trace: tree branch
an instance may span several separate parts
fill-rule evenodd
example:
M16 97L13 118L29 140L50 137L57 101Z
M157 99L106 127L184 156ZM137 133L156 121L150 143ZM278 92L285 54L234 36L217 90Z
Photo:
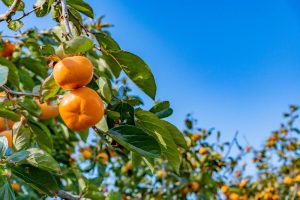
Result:
M14 0L14 1L7 11L7 12L1 15L0 16L0 22L5 21L9 19L11 19L11 18L15 13L17 11L18 7L22 1L23 0Z
M72 39L73 37L73 35L71 31L69 19L68 7L67 6L66 0L61 0L62 12L63 17L65 26L66 28L67 35Z
M7 86L4 85L0 87L6 92L6 93L19 96L27 96L40 97L40 95L32 93L27 93L14 91L7 87Z
M88 198L82 198L79 196L73 195L65 191L61 190L59 190L57 194L57 196L63 199L64 200L91 200Z

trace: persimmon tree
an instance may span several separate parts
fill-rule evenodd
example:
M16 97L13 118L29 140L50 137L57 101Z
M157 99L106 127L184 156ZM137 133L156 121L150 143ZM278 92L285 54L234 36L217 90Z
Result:
M58 197L62 199L118 199L116 192L109 193L102 183L106 174L109 160L114 157L128 163L122 167L120 162L119 167L127 171L143 163L153 171L158 160L164 160L175 174L179 174L180 156L179 148L187 148L183 135L174 125L162 119L173 113L168 102L156 102L150 110L144 110L142 98L134 95L126 82L128 78L154 101L156 94L156 83L150 68L140 57L122 49L106 29L111 25L102 23L102 17L96 19L92 8L82 0L37 0L34 5L28 5L24 0L1 0L7 7L7 11L0 15L0 25L17 32L11 35L1 32L0 53L0 86L2 91L0 109L1 134L0 141L0 171L2 175L0 179L0 198L5 200L14 199L40 199L44 197ZM35 27L24 31L22 19L29 15L52 18L58 25L47 30L39 30ZM84 18L92 18L91 22L85 23Z

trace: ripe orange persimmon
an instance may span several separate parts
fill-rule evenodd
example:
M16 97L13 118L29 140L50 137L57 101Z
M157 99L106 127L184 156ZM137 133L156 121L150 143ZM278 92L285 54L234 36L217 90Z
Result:
M73 56L71 57L67 57L58 62L54 67L53 74L53 76L57 84L64 89L69 89L67 90L79 88L85 86L92 80L93 72L93 66L90 60L87 58L83 56Z
M101 159L101 163L104 165L106 165L109 159L108 155L104 152L100 152L97 156L97 158L100 158Z
M287 176L285 177L284 178L283 183L286 185L292 185L293 183L293 179L291 177Z
M0 117L0 131L9 130L7 129L12 129L13 126L15 122L5 118Z
M16 183L11 183L11 185L12 189L16 192L19 192L20 190L20 184Z
M7 138L9 148L10 147L12 147L12 141L13 135L12 134L12 130L4 130L6 131L2 131L0 134L0 136L3 136Z
M75 90L64 96L59 105L59 112L63 120L68 127L73 130L77 131L81 131L93 126L101 120L104 114L104 106L102 101L98 94L93 90L87 87L83 87Z
M41 119L47 119L54 118L59 114L58 107L59 106L53 105L47 102L43 103L40 103L37 99L36 101L40 108L41 109L41 113L39 117Z
M92 153L90 151L86 150L85 149L82 153L83 158L86 159L90 159L92 157Z
M200 186L199 182L195 181L194 180L191 184L191 190L194 192L198 192L200 188Z
M0 51L0 56L3 57L11 57L15 49L15 45L12 43L8 41L6 41L5 43L4 41L3 47Z

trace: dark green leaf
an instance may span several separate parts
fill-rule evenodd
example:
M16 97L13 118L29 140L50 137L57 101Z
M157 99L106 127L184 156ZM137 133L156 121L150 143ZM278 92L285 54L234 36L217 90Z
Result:
M121 126L111 129L107 132L110 136L120 144L129 150L143 156L153 157L153 158L161 156L160 155L160 149L159 145L155 139L151 136L146 133L141 129L138 128L134 126L124 125L126 126Z
M46 62L42 61L41 61L27 57L21 59L20 62L23 66L36 74L44 78L48 75L47 70Z
M177 127L170 123L166 121L162 120L161 121L168 130L169 132L173 138L176 144L181 147L186 149L187 147L187 145L185 139L183 135L177 128Z
M180 160L179 154L177 149L177 145L175 144L174 140L169 131L165 126L163 121L159 119L156 115L150 112L145 111L141 110L135 110L136 124L136 125L144 130L149 134L156 138L156 139L159 143L162 151L162 153L168 160L173 168L174 169L178 172L179 172Z
M17 113L14 112L7 109L3 108L0 107L0 117L1 117L13 120L14 121L19 121L20 117Z
M59 165L54 159L51 155L40 149L36 148L31 148L29 149L25 150L29 152L29 155L26 160L27 163L33 166L50 172L58 172L60 171L60 167Z
M30 97L26 96L25 96L18 98L18 102L21 107L25 109L30 113L36 116L39 116L41 114L41 110L39 106L35 100Z
M107 55L111 55L115 61L119 64L120 68L122 68L129 78L143 91L149 96L153 99L155 99L156 93L156 85L155 80L150 68L148 66L142 59L135 55L129 52L125 51L109 51Z
M116 41L109 35L103 32L97 32L99 33L94 33L95 36L101 48L101 49L108 50L121 50L120 47Z
M46 171L30 166L27 166L23 167L16 167L12 168L12 170L13 174L22 179L28 184L32 187L38 191L43 194L48 194L46 195L52 196L54 191L55 192L56 192L60 189L59 188L55 179L53 175Z
M35 4L34 3L35 13L37 17L42 17L46 15L50 12L51 5L53 1L54 0L37 0Z
M92 7L87 3L82 0L68 0L66 1L68 5L69 5L80 12L87 16L91 18L94 18L94 15Z
M35 141L37 142L41 149L42 149L48 152L52 152L51 151L53 147L53 141L52 136L49 130L44 124L40 123L29 123L29 125L35 137Z
M112 73L116 78L118 78L120 74L121 70L121 68L119 64L113 57L111 54L106 54L108 55L103 54L102 57Z
M154 105L150 110L150 112L154 113L155 114L160 118L165 118L171 115L173 112L172 108L170 108L170 104L169 101L162 101L164 102L159 102Z
M40 46L40 50L43 55L45 56L54 55L55 53L55 48L54 50L53 46L49 45L42 45L44 46Z

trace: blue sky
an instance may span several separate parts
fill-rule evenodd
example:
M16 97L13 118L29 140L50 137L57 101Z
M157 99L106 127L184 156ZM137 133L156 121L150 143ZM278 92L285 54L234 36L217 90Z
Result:
M258 147L271 131L277 128L282 120L282 112L286 111L291 103L298 103L300 98L300 4L295 0L279 0L267 1L254 0L250 1L230 0L219 0L203 1L189 0L183 1L173 0L157 1L159 0L145 1L104 0L98 1L87 0L93 7L97 16L106 15L105 21L115 25L110 31L122 48L141 56L151 67L156 78L158 88L157 99L170 101L174 111L174 115L168 119L182 129L185 114L192 112L194 117L198 119L198 126L207 128L215 127L223 132L225 140L231 138L237 130L252 144ZM31 24L29 26L47 27L51 26L52 22L30 17L24 21ZM146 108L153 103L136 88L137 93L146 99ZM4 6L0 5L1 12Z

